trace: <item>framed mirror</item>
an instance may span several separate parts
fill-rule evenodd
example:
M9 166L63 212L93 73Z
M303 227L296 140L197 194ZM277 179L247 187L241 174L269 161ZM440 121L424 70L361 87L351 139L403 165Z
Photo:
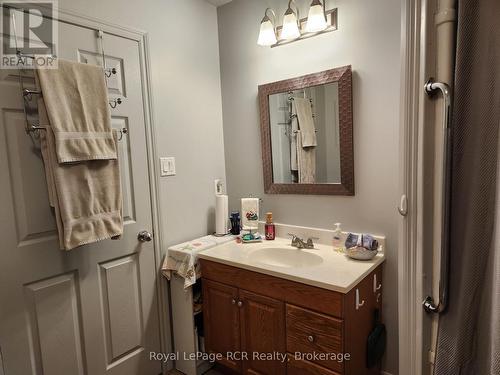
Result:
M265 192L271 194L313 194L336 195L354 195L353 117L352 112L352 76L351 65L259 86L259 97L262 151Z

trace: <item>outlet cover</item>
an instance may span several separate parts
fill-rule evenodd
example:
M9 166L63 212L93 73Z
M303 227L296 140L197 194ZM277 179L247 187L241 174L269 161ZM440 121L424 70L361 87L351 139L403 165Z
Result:
M168 176L172 176L176 175L175 157L161 157L160 160L160 172L162 177Z
M224 184L222 180L223 179L215 179L214 181L214 185L215 193L216 195L223 194L224 190Z

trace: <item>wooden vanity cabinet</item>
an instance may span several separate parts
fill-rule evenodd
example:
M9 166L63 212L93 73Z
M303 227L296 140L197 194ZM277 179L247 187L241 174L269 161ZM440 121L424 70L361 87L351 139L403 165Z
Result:
M284 374L299 375L351 375L380 374L380 368L376 366L370 369L366 368L366 340L374 325L374 312L382 307L382 264L361 281L349 293L344 294L202 259L201 264L202 272L205 336L205 349L211 353L245 353L249 356L225 357L217 362L232 373L272 375ZM314 353L350 353L350 359L345 361L328 360L314 357ZM253 353L276 353L288 353L286 361L253 359ZM299 359L294 356L295 351L309 355ZM356 289L359 297L356 305Z
M209 280L203 280L203 305L205 340L205 345L210 352L219 353L237 352L241 350L240 321L240 311L236 306L238 298L238 289L224 284ZM241 367L241 361L225 357L220 363L229 368L236 371L240 371Z

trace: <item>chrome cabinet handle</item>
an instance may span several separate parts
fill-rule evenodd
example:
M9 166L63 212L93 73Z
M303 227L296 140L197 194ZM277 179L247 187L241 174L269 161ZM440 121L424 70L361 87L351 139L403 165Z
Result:
M308 337L307 335L307 340L312 343L313 343L315 339L313 335L309 335Z
M243 302L242 301L238 301L237 304L238 307L242 307L243 306Z
M145 230L140 232L139 232L137 237L140 242L151 242L153 237L151 233Z
M360 307L364 306L365 302L363 299L360 303L359 289L356 289L356 299L355 304L356 310L359 310Z
M373 292L375 293L382 288L382 284L380 283L379 285L377 282L377 276L378 275L374 274L373 283Z
M233 298L231 301L231 302L234 306L236 303L236 299Z

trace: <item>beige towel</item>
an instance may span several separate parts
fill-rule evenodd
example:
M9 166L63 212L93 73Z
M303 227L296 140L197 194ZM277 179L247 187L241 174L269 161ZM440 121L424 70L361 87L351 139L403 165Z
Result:
M294 100L297 116L302 138L302 147L310 147L317 146L316 131L313 118L311 104L310 100L306 98L299 98L295 97Z
M36 79L43 96L47 114L46 123L39 122L41 126L51 125L54 134L57 159L60 163L88 160L105 159L117 159L116 147L112 134L110 112L104 73L101 67L88 64L84 64L58 59L58 69L36 69Z
M78 246L122 235L123 231L122 208L122 198L118 160L93 160L84 162L60 164L57 160L54 134L48 126L41 134L42 154L46 171L50 202L55 211L61 249L70 250ZM117 134L113 132L113 142L117 141Z
M295 106L294 101L292 101L292 118L290 119L291 123L291 135L290 160L291 158L290 169L293 171L298 171L297 152L297 137L299 128L298 121L296 114L297 114Z
M316 167L316 147L303 147L302 141L301 130L297 134L297 155L298 165L299 183L315 183Z

